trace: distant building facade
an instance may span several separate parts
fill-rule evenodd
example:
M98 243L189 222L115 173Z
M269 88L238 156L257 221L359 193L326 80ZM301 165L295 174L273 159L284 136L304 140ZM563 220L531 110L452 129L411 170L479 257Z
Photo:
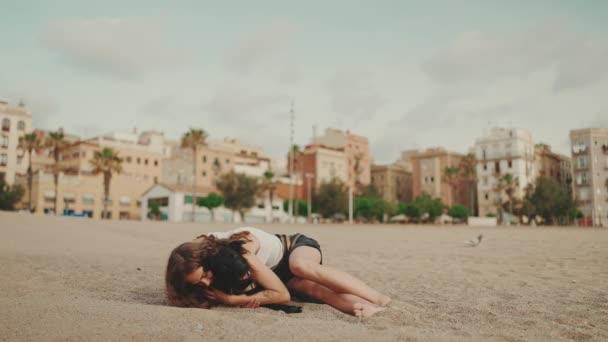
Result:
M349 184L348 172L349 168L348 159L345 153L342 149L328 147L323 145L307 145L304 150L296 154L294 160L294 167L295 179L303 184L304 189L307 190L309 181L312 189L317 188L323 183L327 183L335 179L340 181L347 185ZM307 199L307 191L305 191L303 199Z
M37 158L32 187L32 203L36 213L52 213L57 197L57 213L62 213L82 215L93 218L126 219L140 219L139 199L142 193L152 185L160 180L163 157L163 151L144 139L137 139L149 133L144 132L140 137L121 134L112 134L74 142L63 148L59 157L58 168L60 169L57 194L55 190L52 169L55 160L49 156L50 151L42 151ZM112 147L123 160L121 173L112 175L110 186L110 193L107 212L103 212L104 197L103 188L103 175L93 173L92 161L95 153L105 147ZM27 174L20 174L16 181L27 189L20 207L28 208Z
M324 135L314 138L313 145L322 145L330 148L343 149L348 163L347 177L348 177L347 185L354 187L358 184L362 187L369 185L371 181L371 159L369 149L369 141L367 137L354 134L349 131L343 131L331 128L327 128Z
M458 167L464 155L458 153L449 151L443 148L429 148L429 149L418 151L413 150L402 152L402 158L406 158L406 162L411 164L412 168L412 194L413 198L425 193L434 198L440 198L445 205L450 206L457 204L468 206L468 196L466 183L459 178L455 178L453 186L449 184L445 176L445 170L449 167Z
M32 115L30 110L22 103L14 106L5 101L0 100L0 180L3 180L9 184L13 184L15 180L15 175L19 173L26 173L29 161L27 152L23 151L18 148L19 138L25 134L32 132Z
M556 181L564 188L572 192L572 166L570 157L559 154L552 151L550 146L545 144L535 144L535 169L537 173L537 177L545 177L550 178Z
M518 180L518 186L515 191L515 197L522 198L524 194L524 190L529 184L533 184L537 174L535 162L535 147L531 135L528 131L520 129L493 128L489 134L478 139L475 144L475 153L477 161L478 195L479 216L486 216L490 214L497 214L498 206L509 200L504 193L498 194L496 190L500 177L508 173Z
M608 128L590 128L570 131L570 137L572 156L574 193L580 209L585 217L591 219L593 226L600 226L604 227L608 226Z
M371 170L371 183L379 192L384 200L394 203L397 202L408 203L412 201L413 187L412 173L408 171L402 164L396 163L386 165L372 165Z

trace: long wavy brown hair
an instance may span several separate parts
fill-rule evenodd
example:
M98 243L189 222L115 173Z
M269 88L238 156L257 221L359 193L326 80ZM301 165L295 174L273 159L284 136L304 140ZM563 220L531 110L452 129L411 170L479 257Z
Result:
M249 232L244 231L232 235L225 239L219 239L212 236L202 235L197 237L195 241L187 242L180 245L173 250L170 255L168 260L165 279L166 283L166 293L170 304L174 306L183 307L209 308L214 304L204 297L201 287L187 283L185 277L196 270L203 265L203 260L208 256L215 255L224 247L235 241L250 241Z

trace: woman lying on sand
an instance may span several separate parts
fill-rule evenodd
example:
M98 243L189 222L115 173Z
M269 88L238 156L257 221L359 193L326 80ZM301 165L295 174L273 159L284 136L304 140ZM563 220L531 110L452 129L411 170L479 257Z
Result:
M274 235L252 227L245 227L226 232L211 233L199 237L193 241L182 244L173 250L168 261L166 276L167 296L174 306L210 308L209 301L238 307L257 307L261 305L284 303L290 300L290 291L297 296L311 297L346 313L361 317L369 317L382 310L390 301L389 297L373 289L360 280L342 271L323 265L320 246L317 241L301 234L287 235Z

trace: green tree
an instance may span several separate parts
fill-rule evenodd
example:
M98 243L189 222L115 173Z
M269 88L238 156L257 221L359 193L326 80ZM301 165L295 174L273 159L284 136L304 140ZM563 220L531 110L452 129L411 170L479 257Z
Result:
M516 176L515 178L511 173L507 173L500 177L498 182L503 183L503 188L506 195L509 201L509 212L512 216L513 212L513 203L516 189L519 187L519 180Z
M374 215L374 205L373 200L368 197L356 197L354 201L354 213L355 217L360 218L367 219L365 220L371 219Z
M198 149L201 145L205 145L208 135L206 131L202 129L194 129L192 128L182 136L181 141L181 148L190 148L192 151L192 165L193 169L192 192L192 222L196 221L195 220L195 209L197 201L196 195L197 173L197 161Z
M32 194L33 173L32 166L32 158L33 152L37 152L41 150L43 146L43 142L40 138L36 133L27 133L20 137L19 138L19 143L18 148L28 153L27 185L28 189L28 208L31 213L33 211Z
M160 220L162 216L162 213L160 209L160 205L155 201L150 201L148 207L149 208L148 213L148 218L155 220Z
M419 208L412 203L407 203L409 204L405 204L403 210L403 214L417 222L420 219L422 214Z
M536 182L534 189L525 200L531 203L529 205L534 211L532 216L540 215L544 220L550 224L554 224L559 223L559 219L568 219L569 213L576 209L576 204L569 192L565 189L555 180L547 177L539 177Z
M466 181L469 198L469 211L472 215L477 213L476 207L477 187L477 174L476 170L477 162L476 157L474 153L469 153L461 159L459 166L462 178Z
M433 199L428 193L423 193L415 198L412 204L419 209L421 216L428 215L428 219L431 223L439 216L442 214L444 206L440 198Z
M391 217L397 212L397 208L394 204L387 201L381 198L372 199L373 209L374 214L377 220L383 222L385 221L385 216Z
M24 189L19 185L15 185L9 186L5 181L0 179L0 210L6 210L11 211L15 210L15 205L20 201L24 194Z
M205 197L198 198L197 203L198 206L201 206L206 208L210 211L211 215L211 221L215 223L215 214L214 209L221 206L224 202L224 198L220 195L215 193L211 193Z
M453 195L456 191L456 187L458 183L460 176L460 168L456 166L449 166L444 169L443 180L449 186L450 192L448 197L452 199L453 200L455 196Z
M259 192L259 185L257 177L250 177L244 174L237 174L232 171L231 172L223 175L220 178L217 182L217 186L224 198L224 206L239 213L242 221L245 222L245 211L251 208L255 205L255 197Z
M119 157L118 153L111 148L106 147L99 151L95 151L93 157L94 158L89 161L93 168L92 173L97 174L101 173L103 176L103 183L104 195L102 219L103 219L107 212L107 208L109 199L111 180L113 173L120 174L122 171L122 165L123 159Z
M460 205L453 205L448 211L448 215L454 218L461 219L463 220L468 218L469 213L467 207Z
M335 214L339 214L346 215L348 208L348 190L345 184L336 178L335 178L329 182L323 182L315 193L315 198L314 202L317 208L317 212L325 218L329 218Z
M278 182L274 178L274 173L269 169L264 172L262 183L260 187L261 191L268 193L268 197L270 202L270 222L274 221L273 220L273 209L274 194L278 186Z
M50 132L45 138L43 145L46 148L50 148L52 152L54 163L52 170L54 182L55 199L54 200L54 214L58 215L57 211L58 203L58 185L59 175L61 171L59 164L60 154L62 150L66 147L68 143L66 142L64 137L64 133L60 130L55 132Z

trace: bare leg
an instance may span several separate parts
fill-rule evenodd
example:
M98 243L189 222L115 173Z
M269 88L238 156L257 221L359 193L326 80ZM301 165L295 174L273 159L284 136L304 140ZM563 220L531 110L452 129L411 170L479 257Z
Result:
M299 278L310 280L326 287L337 293L354 295L364 299L376 305L385 306L390 302L390 298L372 288L359 279L345 272L326 266L320 264L321 256L318 250L314 248L306 246L300 246L293 250L289 259L289 266L292 273Z
M373 304L366 300L351 294L343 294L337 293L322 285L309 280L298 278L294 278L287 282L287 287L298 292L302 293L319 300L329 305L342 312L359 317L369 317L385 309Z

